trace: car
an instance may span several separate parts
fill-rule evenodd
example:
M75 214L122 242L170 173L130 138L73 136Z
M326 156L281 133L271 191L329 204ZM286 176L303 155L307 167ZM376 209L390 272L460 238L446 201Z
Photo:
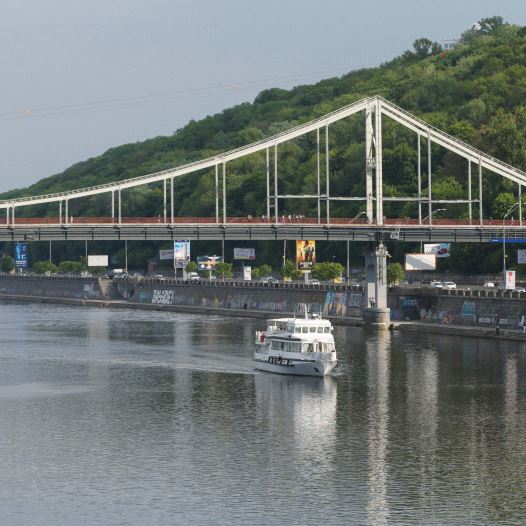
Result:
M455 283L451 281L447 281L442 283L442 288L452 290L450 289L455 289L457 288L456 283Z
M320 281L317 279L311 279L310 281L309 279L309 284L312 285L320 285Z
M189 272L187 278L188 281L193 282L199 282L201 279L198 273L196 272Z
M484 288L494 288L495 286L496 285L492 282L485 282L483 285Z
M260 278L259 282L265 284L274 284L279 283L279 280L271 276L267 276Z
M433 288L442 288L443 286L442 282L440 281L431 281L430 283L430 287Z
M160 280L162 281L166 278L163 275L159 274L158 274L154 276L154 279Z
M514 290L514 292L524 293L526 292L526 288L522 287L516 287Z

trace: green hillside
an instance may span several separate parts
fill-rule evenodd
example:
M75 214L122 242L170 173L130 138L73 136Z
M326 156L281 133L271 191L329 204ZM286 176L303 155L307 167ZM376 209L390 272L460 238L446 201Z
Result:
M53 192L115 181L169 168L246 144L307 121L367 96L378 94L447 132L514 166L526 169L526 28L505 23L498 17L481 20L479 29L466 31L455 49L445 52L426 38L417 40L411 50L377 68L364 69L289 90L271 89L261 92L251 104L245 103L199 121L192 121L169 137L158 137L139 143L112 148L102 155L74 165L60 174L46 178L27 188L3 193L0 198ZM331 195L364 195L364 116L354 116L330 127ZM384 125L384 195L416 196L416 136L385 118ZM265 196L266 190L263 153L228 164L228 215L259 215L266 212ZM279 147L280 193L316 193L316 157L315 138L313 134ZM210 216L214 214L213 171L209 169L198 176L182 177L176 181L176 211L181 216ZM433 153L433 195L437 198L467 197L467 162L434 146ZM516 186L490 174L484 174L485 217L500 218L515 201ZM123 214L128 215L156 215L162 212L162 186L158 184L125 192ZM108 199L94 198L71 202L73 215L109 214ZM387 205L386 215L417 216L416 206L412 203ZM361 210L360 205L344 203L331 205L331 216L352 216ZM316 214L312 202L286 202L285 213ZM441 217L465 218L468 207L451 206ZM37 215L51 212L35 207L22 213Z

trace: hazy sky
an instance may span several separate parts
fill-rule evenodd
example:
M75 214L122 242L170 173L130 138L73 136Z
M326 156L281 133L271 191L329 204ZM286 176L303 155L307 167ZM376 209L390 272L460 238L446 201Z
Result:
M435 3L416 0L323 0L268 0L264 2L241 0L206 1L202 0L2 0L0 23L1 90L0 109L0 191L24 186L61 171L74 163L102 153L110 147L159 135L168 135L191 119L198 119L244 101L252 101L259 91L270 86L290 87L345 73L352 69L381 63L408 49L416 38L424 36L440 42L458 35L481 17L499 14L512 23L526 25L526 11L523 0L496 2L492 0L441 0Z

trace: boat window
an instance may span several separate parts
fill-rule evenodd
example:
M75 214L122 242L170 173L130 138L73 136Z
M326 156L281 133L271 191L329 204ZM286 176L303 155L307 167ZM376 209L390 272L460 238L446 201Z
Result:
M320 327L317 328L317 332L319 333L323 333L324 329L321 325Z
M325 333L330 333L330 327L325 327L324 330Z
M302 332L304 333L308 333L308 327L304 326L306 327L302 327Z
M314 351L313 344L311 343L310 342L307 346L307 352L312 352Z
M301 327L295 327L295 331L293 332L297 333L301 333Z
M310 331L311 333L315 333L316 331L316 327L310 327Z

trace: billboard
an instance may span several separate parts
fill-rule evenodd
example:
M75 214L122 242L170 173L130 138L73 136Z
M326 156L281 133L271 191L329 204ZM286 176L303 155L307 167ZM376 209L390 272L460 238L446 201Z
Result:
M88 264L87 262L88 267L107 267L108 265L108 255L88 255Z
M445 258L450 256L450 243L436 243L432 244L424 244L424 254L434 254L438 258Z
M215 270L216 263L222 262L222 256L199 256L197 258L198 270Z
M244 267L243 268L243 280L245 281L249 281L252 279L251 276L251 268L250 266L246 266Z
M255 260L255 249L253 248L234 248L234 259L237 260L248 260L252 261Z
M515 271L506 271L505 286L505 290L514 290L516 285L515 280Z
M297 270L302 271L307 271L311 270L313 266L316 262L315 241L313 240L296 240L296 266Z
M28 268L28 243L15 243L15 257L14 255L15 262L15 268Z
M159 258L161 261L164 260L173 260L174 256L174 252L171 248L170 250L159 250Z
M177 265L185 265L190 262L190 241L186 240L181 240L177 241L174 241L173 257Z
M405 254L405 271L416 270L436 270L436 254Z
M517 263L520 264L526 264L526 250L522 249L518 249L517 252Z

